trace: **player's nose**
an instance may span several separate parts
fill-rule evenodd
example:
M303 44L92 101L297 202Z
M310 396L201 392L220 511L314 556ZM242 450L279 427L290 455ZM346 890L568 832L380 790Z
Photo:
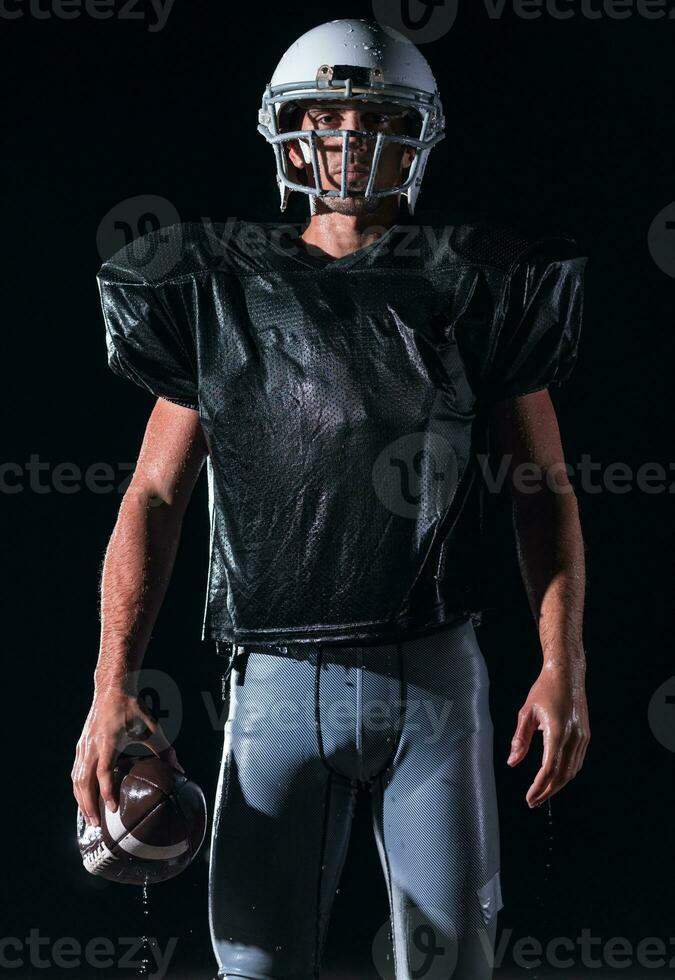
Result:
M372 148L372 144L367 137L358 134L361 128L360 120L358 118L351 121L343 121L343 128L350 131L347 141L348 147L352 153L356 152L360 155L367 155Z
M351 131L349 138L350 145L354 142L359 142L364 138L353 134L356 131L364 131L363 118L359 110L347 112L343 115L342 122L342 128Z

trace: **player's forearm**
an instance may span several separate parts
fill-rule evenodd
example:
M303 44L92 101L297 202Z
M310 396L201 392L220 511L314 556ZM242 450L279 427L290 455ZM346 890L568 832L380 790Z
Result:
M584 546L576 497L568 484L566 493L542 487L530 497L521 497L513 503L513 518L521 572L539 634L545 666L581 666L585 661L583 642L583 619L585 592L585 567Z
M182 522L167 503L134 486L133 480L122 502L118 518L107 549L101 579L101 639L99 656L94 676L96 691L117 687L135 693L129 686L129 675L140 668L155 623L169 583L179 542Z

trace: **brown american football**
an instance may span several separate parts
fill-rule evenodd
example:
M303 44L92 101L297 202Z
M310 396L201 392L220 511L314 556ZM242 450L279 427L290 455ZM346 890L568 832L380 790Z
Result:
M121 754L113 769L113 781L119 806L115 812L109 811L99 795L100 826L88 827L79 806L77 812L77 839L84 867L90 873L116 882L140 885L158 883L174 877L188 866L199 851L206 832L207 812L204 794L198 785L188 779L181 771L155 756L138 757Z

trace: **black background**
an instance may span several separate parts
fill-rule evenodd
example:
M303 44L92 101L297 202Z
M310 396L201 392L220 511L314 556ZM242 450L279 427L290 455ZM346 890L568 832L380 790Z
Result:
M164 30L151 32L149 6L144 20L43 17L0 18L3 104L2 176L5 460L18 465L3 485L5 760L3 936L23 939L35 928L52 944L58 938L150 936L179 938L169 977L212 977L206 901L206 848L184 876L150 891L149 915L144 915L139 891L94 880L79 865L70 774L76 744L90 703L98 644L97 593L99 570L120 502L120 492L57 492L52 485L55 465L110 463L121 483L136 457L153 399L108 371L95 276L101 262L96 232L111 207L138 195L160 195L172 203L182 220L241 218L274 221L279 213L271 150L256 131L258 101L278 59L298 34L331 17L373 16L369 4L224 4L177 0ZM666 436L671 430L673 279L651 257L647 235L653 220L674 198L674 20L583 18L526 20L511 13L491 20L481 3L466 3L448 34L420 47L433 66L445 104L448 136L432 153L420 199L423 214L454 208L571 231L589 256L585 322L579 361L571 380L555 397L567 460L576 469L584 452L605 471L613 463L667 462ZM647 718L650 698L672 674L671 543L665 516L669 492L647 493L631 481L626 492L589 492L576 485L588 555L586 642L592 739L583 772L546 806L530 813L523 799L542 757L538 735L527 760L513 771L504 764L518 710L538 672L540 652L513 551L506 499L501 502L496 534L502 603L488 614L478 634L490 671L502 843L503 910L498 931L519 937L579 936L584 927L602 940L659 936L667 942L673 930L673 755L655 736ZM220 667L211 645L199 641L209 545L204 472L189 509L173 579L144 664L172 675L181 690L184 715L177 756L213 801L223 730L211 723L204 698L220 713ZM384 885L363 799L327 940L326 976L376 978L370 944L388 915ZM532 971L535 977L600 975L580 962L574 968ZM51 969L75 977L122 976L123 970ZM27 479L31 453L45 464L41 490ZM606 976L657 976L656 969L607 970ZM525 976L506 958L500 977ZM27 965L8 972L15 976L45 976ZM290 214L303 218L304 200Z

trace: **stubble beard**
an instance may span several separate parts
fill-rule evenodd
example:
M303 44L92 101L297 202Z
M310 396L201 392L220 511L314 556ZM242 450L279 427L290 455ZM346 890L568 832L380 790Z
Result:
M330 210L344 215L355 216L374 213L381 206L381 198L369 196L367 197L347 197L343 198L335 197L325 197L321 198L322 203Z

